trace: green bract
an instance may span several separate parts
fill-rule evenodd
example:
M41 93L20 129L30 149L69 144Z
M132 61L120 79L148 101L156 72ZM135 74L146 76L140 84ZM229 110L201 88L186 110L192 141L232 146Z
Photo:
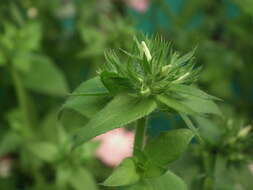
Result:
M136 38L135 40L136 44L131 53L124 50L120 50L126 57L119 58L119 56L116 52L112 50L105 53L107 63L101 67L100 71L99 71L101 79L107 89L113 94L124 92L128 92L137 96L148 96L157 95L163 93L169 94L173 92L174 86L191 84L198 79L197 78L200 68L194 68L193 56L194 52L193 51L183 56L181 56L177 53L171 51L170 46L166 41L158 37L152 39L139 42Z

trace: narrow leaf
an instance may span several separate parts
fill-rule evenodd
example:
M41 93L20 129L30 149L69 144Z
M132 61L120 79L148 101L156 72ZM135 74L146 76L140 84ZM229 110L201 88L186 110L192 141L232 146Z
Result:
M207 99L220 100L221 102L221 99L214 96L210 95L199 89L192 86L185 85L181 84L175 84L170 87L170 90L177 92L186 94L194 96L205 99Z
M182 112L182 113L194 115L195 114L196 116L197 112L196 112L186 105L185 105L180 102L182 100L176 100L166 95L157 95L156 97L157 101L162 103L163 104L164 104L170 108L178 112Z
M75 146L80 144L96 136L116 128L122 127L122 126L132 122L149 114L156 109L156 104L154 100L150 98L138 98L132 97L128 95L118 95L109 103L89 121L89 123L82 128L77 131L74 137L74 144Z
M217 115L222 116L222 113L217 105L211 100L209 100L205 99L190 95L183 94L182 96L184 99L180 102L185 106L190 107L193 111L198 113L201 114L213 114Z
M139 174L137 172L134 160L131 158L126 158L113 172L103 183L102 185L107 186L121 186L130 185L136 183L140 178Z

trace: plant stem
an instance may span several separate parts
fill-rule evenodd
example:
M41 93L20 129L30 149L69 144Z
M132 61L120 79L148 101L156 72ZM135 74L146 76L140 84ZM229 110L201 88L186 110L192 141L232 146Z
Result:
M138 152L139 151L143 150L144 146L146 130L146 122L147 118L145 117L142 118L137 121L136 131L135 133L134 150L134 154L135 156Z
M11 64L9 68L10 69L10 73L12 78L14 87L16 92L17 99L20 107L22 111L22 115L24 120L24 124L26 125L27 132L32 129L32 122L30 119L29 105L27 97L27 94L20 77L18 72L16 70Z
M213 172L214 164L214 160L213 156L208 153L209 152L204 152L202 155L203 163L205 172L207 176L203 179L203 190L212 190L214 189L213 185L214 187L214 170Z

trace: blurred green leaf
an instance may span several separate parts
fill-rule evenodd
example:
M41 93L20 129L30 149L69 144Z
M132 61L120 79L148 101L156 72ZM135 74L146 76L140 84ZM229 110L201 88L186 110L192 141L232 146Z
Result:
M41 36L42 34L42 30L39 22L29 22L19 30L17 35L16 47L18 50L27 51L27 52L39 49Z
M68 91L67 83L65 78L62 72L46 57L42 55L35 55L31 57L32 64L31 62L30 67L30 68L28 72L23 72L22 75L23 81L26 87L34 91L50 95L61 96L66 95Z
M201 136L206 142L211 144L212 145L218 145L220 143L221 133L221 129L219 129L219 125L218 127L215 123L208 119L201 117L194 117L195 122L196 120L196 125L198 126L199 130L199 132Z
M103 183L102 185L107 186L121 186L130 185L136 183L140 178L139 174L137 172L136 166L134 161L133 158L127 158L122 161L122 162L113 172Z
M74 189L79 190L85 190L83 189L92 190L97 190L97 188L94 180L90 173L84 168L82 167L80 168L76 168L74 171L73 169L70 177L69 175L69 182Z
M47 142L36 142L28 144L28 149L36 156L40 159L44 160L42 161L52 162L58 159L59 153L58 149L54 144Z
M0 143L0 157L3 156L4 156L17 150L17 149L22 143L22 139L19 135L14 132L10 131L10 132L5 133L3 137L1 138Z

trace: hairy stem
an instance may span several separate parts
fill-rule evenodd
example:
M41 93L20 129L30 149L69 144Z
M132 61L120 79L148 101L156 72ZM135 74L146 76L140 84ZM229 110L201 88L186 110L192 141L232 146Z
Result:
M134 150L134 154L135 156L138 152L139 151L143 150L144 146L146 130L146 122L147 118L145 117L142 118L137 121L136 131L135 133Z

